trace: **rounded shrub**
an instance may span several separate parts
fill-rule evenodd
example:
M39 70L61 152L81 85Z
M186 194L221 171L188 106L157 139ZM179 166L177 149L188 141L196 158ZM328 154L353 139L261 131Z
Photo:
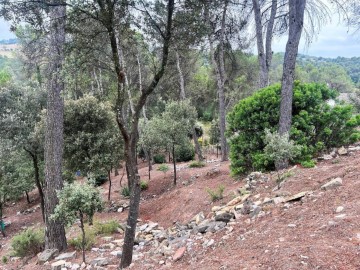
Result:
M320 152L324 150L353 142L359 139L359 132L355 129L360 123L360 117L357 115L353 116L353 107L349 105L341 105L331 106L326 102L331 99L335 99L338 93L324 85L312 83L308 84L304 84L297 81L294 85L293 103L292 112L292 126L290 132L290 138L300 149L299 153L294 158L294 162L298 162L309 161ZM227 116L228 124L228 130L227 134L230 139L230 153L232 174L238 174L243 173L249 169L262 170L274 169L274 161L264 151L265 145L265 131L267 128L271 132L276 132L278 128L281 92L281 88L280 84L276 84L260 90L253 95L240 101Z
M166 163L166 160L165 155L161 154L155 154L153 158L154 159L154 163L159 164Z
M175 151L176 161L179 162L184 162L189 161L194 159L195 155L195 150L193 145L189 142L185 142L184 144L178 145L175 146Z
M40 229L34 229L30 228L21 232L13 237L11 242L11 246L13 250L14 254L14 256L23 257L31 255L34 255L43 250L45 242L45 237L44 230Z

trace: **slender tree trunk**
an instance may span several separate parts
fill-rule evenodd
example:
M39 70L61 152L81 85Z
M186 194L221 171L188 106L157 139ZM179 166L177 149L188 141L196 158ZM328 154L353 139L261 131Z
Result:
M183 74L181 67L181 63L180 56L177 49L175 51L177 65L177 69L179 74L180 94L180 100L184 100L186 99L185 82ZM195 126L194 125L192 132L195 147L195 151L199 161L203 161L203 157L200 144L199 145L198 138L196 132Z
M228 0L225 0L222 17L221 26L220 40L219 47L219 71L220 79L218 82L218 87L219 109L219 116L220 138L222 151L222 155L221 160L224 161L228 160L228 148L225 134L226 128L226 120L225 97L225 81L226 73L225 75L224 50L225 28L226 27L225 23L228 4Z
M277 11L277 0L272 0L272 3L270 16L266 32L266 42L265 46L266 60L266 85L268 86L270 82L269 79L269 73L271 65L273 53L272 50L272 41L274 33L274 25L276 17Z
M109 184L108 197L108 201L110 201L111 197L111 193L112 183L111 178L110 171L109 169L107 173L108 175Z
M289 35L284 58L283 71L281 93L280 115L279 124L279 134L282 135L290 133L292 118L293 86L295 73L296 59L298 52L298 48L300 40L303 27L304 17L304 13L306 2L306 0L289 0ZM285 160L276 164L277 169L282 169L288 167L288 160Z
M38 190L39 195L40 199L40 203L42 214L43 221L45 222L44 196L42 184L41 183L39 169L38 158L37 154L33 153L25 148L25 150L31 157L33 162L34 174L35 184Z
M138 100L134 108L135 111L131 118L129 129L122 114L124 105L123 93L119 87L123 81L121 77L121 66L118 60L117 44L113 27L114 13L111 9L114 6L108 6L107 13L111 13L109 21L112 24L107 26L108 33L109 35L115 68L118 78L117 120L118 126L124 140L125 158L128 180L131 193L129 211L125 233L122 257L119 267L121 269L128 267L132 261L133 250L137 219L139 212L140 194L141 190L140 185L140 177L137 168L136 148L138 137L138 127L140 115L143 108L149 95L154 91L160 80L163 77L168 60L169 50L172 30L173 14L175 6L174 0L168 0L167 9L167 18L166 29L163 35L164 41L163 46L162 57L160 67L147 88L142 91Z
M3 227L5 227L3 219L3 203L0 201L0 229L3 237L6 237L5 231ZM1 201L2 198L0 198Z
M80 226L82 233L82 258L84 263L86 263L85 254L86 238L84 226L84 221L83 221L84 219L83 214L80 210Z
M277 0L272 0L272 4L270 13L270 17L267 24L266 35L266 39L265 50L264 47L263 28L262 19L262 15L259 0L252 0L255 20L256 35L257 43L258 54L259 70L259 87L261 88L266 87L269 83L269 71L272 59L272 49L271 49L273 34L274 22L276 17L277 7Z
M48 70L48 87L47 110L47 128L45 138L45 184L44 188L45 222L45 248L48 249L56 248L60 251L65 250L67 245L64 226L61 222L53 220L49 217L54 213L55 208L58 203L57 191L62 189L63 185L62 172L63 142L63 115L64 105L61 93L64 88L64 83L62 77L62 65L64 57L65 33L65 23L66 9L64 0L54 0L50 2L55 5L50 7L49 6L50 28L49 65Z
M176 165L175 147L175 144L173 144L172 147L172 155L173 161L174 177L174 182L173 182L176 187L177 182L177 178Z
M262 88L266 86L267 84L266 60L266 56L264 51L263 32L262 19L261 21L262 16L260 7L259 0L252 0L255 20L256 36L257 44L259 68L259 87Z
M152 163L151 150L149 150L148 153L148 180L151 180L151 177Z
M28 205L29 204L31 204L31 201L29 195L27 191L25 191L25 193Z

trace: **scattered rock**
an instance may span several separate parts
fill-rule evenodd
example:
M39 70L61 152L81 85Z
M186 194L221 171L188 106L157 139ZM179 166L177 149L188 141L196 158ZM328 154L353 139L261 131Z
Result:
M62 260L58 261L54 263L51 264L51 270L62 270L63 267L65 267L66 262L65 260Z
M61 254L54 259L56 260L68 260L75 259L76 257L76 251L73 252L65 253L63 253Z
M223 213L215 216L215 221L221 221L227 223L231 220L229 219L233 219L234 218L234 214L232 213Z
M342 185L342 180L339 176L338 178L333 179L327 183L321 186L321 189L326 190L332 189L338 187Z
M291 202L300 200L305 196L306 196L308 192L301 192L296 194L292 196L291 195L288 199L287 197L284 202Z
M288 224L288 227L291 228L295 228L296 226L296 224Z
M176 261L180 260L182 258L186 251L186 247L182 247L178 249L173 256L173 260Z
M342 147L340 148L339 148L337 152L338 152L339 155L347 155L348 153L347 149L343 147Z
M96 258L91 261L91 265L94 266L105 266L109 264L109 259L104 257L98 257L100 258Z
M344 209L344 207L342 206L340 206L336 208L336 213L339 213L343 211Z
M113 251L110 253L113 257L114 256L118 258L121 258L122 256L122 251L118 250L119 251Z
M58 249L47 249L45 250L39 254L38 255L38 262L39 264L43 264L48 261L52 259L58 255L59 253Z
M102 241L103 240L106 242L110 242L114 240L114 237L110 236L105 236L107 237L102 237Z

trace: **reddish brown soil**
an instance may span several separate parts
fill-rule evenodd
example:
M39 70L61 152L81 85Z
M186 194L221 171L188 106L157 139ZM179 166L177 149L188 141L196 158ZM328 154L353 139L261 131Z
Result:
M302 201L291 203L289 209L284 209L283 204L266 206L267 215L251 220L246 217L236 220L233 231L228 239L223 239L224 231L205 237L215 239L215 245L205 249L200 245L185 254L181 260L163 268L178 270L191 269L213 270L218 269L335 269L360 269L360 151L353 155L319 163L317 168L309 169L297 168L293 170L294 174L288 178L279 192L293 194L303 191L313 191L312 195L305 197ZM185 223L200 211L204 211L205 215L209 213L212 206L225 203L232 199L236 190L243 185L243 181L236 182L229 175L229 162L222 163L218 168L221 172L215 176L207 176L206 173L219 163L208 163L205 168L195 169L186 168L179 171L178 185L173 188L170 170L166 175L153 169L148 191L142 192L142 199L140 209L140 217L143 221L151 220L165 227L171 226L175 222ZM22 199L13 206L5 207L6 220L13 222L7 230L6 239L0 238L0 257L9 254L9 239L23 227L35 224L41 225L40 208L32 215L16 215L17 211L28 208L26 200ZM260 194L260 201L267 197L273 198L276 193L271 191L275 185L276 178L274 174L271 181L257 186L252 195ZM216 189L222 183L225 187L225 199L212 204L205 188ZM128 211L121 213L103 213L95 215L97 220L105 220L115 219L125 223ZM337 189L326 191L319 190L321 185L338 176L343 177L343 185ZM112 201L125 201L119 194L120 189L119 180L122 172L119 176L113 178ZM37 260L33 257L23 269L47 269L34 264ZM147 257L140 262L136 262L133 269L146 269ZM15 269L21 262L4 265L0 263L0 269ZM147 179L147 168L141 163L140 175L142 179ZM199 177L184 186L182 181L187 181L195 175ZM344 212L335 213L337 206L344 206ZM104 197L106 199L108 184L104 184ZM335 215L346 214L345 218L335 218ZM295 228L289 227L288 224L296 224ZM30 197L36 198L35 190ZM68 232L74 235L74 229ZM89 252L89 258L95 256ZM38 200L31 205L38 204ZM154 269L162 268L158 265Z

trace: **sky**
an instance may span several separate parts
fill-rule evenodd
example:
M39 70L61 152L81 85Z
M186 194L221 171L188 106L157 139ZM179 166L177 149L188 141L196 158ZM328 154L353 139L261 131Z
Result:
M329 57L334 58L338 56L347 57L353 57L355 56L360 57L360 31L354 33L355 29L350 29L343 25L339 24L338 19L334 19L329 24L323 27L314 41L309 46L305 46L304 37L299 48L299 53L314 56ZM0 18L0 39L6 39L13 38L14 34L9 31L9 24ZM273 47L273 52L284 52L286 44L287 38L286 36L274 40Z

